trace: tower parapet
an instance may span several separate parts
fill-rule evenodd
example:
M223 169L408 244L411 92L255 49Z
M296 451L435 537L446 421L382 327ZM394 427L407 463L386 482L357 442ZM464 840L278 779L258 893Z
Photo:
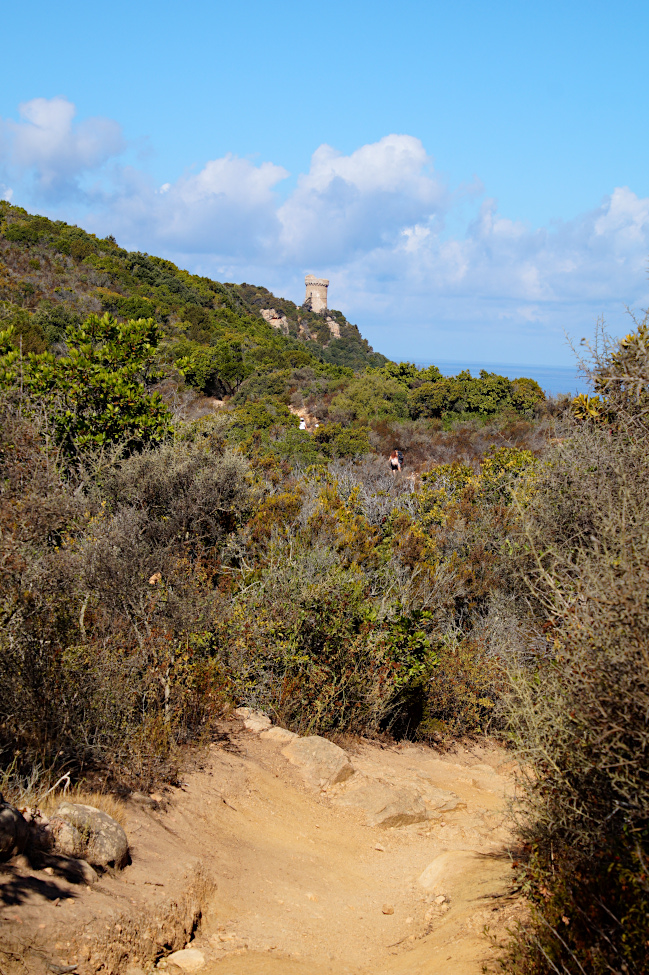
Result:
M329 280L315 277L314 275L305 275L306 296L304 303L304 307L316 313L324 313L327 309L327 291L329 284Z

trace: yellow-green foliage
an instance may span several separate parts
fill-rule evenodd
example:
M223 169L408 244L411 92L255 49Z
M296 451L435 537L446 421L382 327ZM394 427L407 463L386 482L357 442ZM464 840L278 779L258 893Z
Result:
M504 678L500 662L496 656L487 654L485 647L480 640L450 636L441 640L437 646L438 662L433 679L428 683L421 725L418 730L420 737L426 737L430 735L458 736L470 733L487 733L497 720L496 708L504 690Z
M394 418L404 418L408 417L407 398L407 388L396 380L385 376L380 371L370 369L350 382L345 391L333 398L330 410L333 417L344 422L359 421L365 423L370 419L387 417Z
M599 396L591 396L587 394L580 394L572 400L571 407L573 414L577 420L587 420L602 421L607 419L607 412L603 402Z
M529 472L536 462L531 451L514 448L492 448L485 457L477 470L465 465L456 463L439 465L422 477L422 488L419 494L419 503L423 524L446 525L450 519L474 517L477 508L481 505L510 505L513 497L514 486L522 474Z

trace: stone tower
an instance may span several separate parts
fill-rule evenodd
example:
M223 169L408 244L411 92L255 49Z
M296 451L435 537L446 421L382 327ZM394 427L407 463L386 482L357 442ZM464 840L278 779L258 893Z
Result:
M317 313L324 313L327 309L327 291L330 280L318 278L313 275L306 275L305 279L306 291L306 295L304 305L307 309Z

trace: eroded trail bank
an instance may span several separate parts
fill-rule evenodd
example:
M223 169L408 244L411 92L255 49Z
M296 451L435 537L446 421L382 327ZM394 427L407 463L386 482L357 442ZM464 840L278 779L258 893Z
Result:
M312 748L313 756L290 753L295 742L278 732L248 730L233 720L219 743L212 745L203 768L160 798L130 801L127 826L133 861L126 869L91 886L67 881L61 870L34 871L23 857L5 865L1 879L3 941L13 952L5 957L2 970L47 971L47 965L76 966L80 975L102 971L138 974L157 965L171 973L182 970L158 955L188 946L192 952L175 960L209 975L246 975L326 973L437 975L477 975L494 951L484 929L500 937L519 907L507 894L511 873L505 799L512 786L512 765L506 753L489 746L442 756L428 748L413 745L385 748L369 743L353 749L336 772L336 756Z

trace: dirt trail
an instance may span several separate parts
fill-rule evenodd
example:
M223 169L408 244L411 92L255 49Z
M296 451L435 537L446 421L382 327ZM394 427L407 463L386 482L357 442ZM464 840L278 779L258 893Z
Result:
M499 936L519 908L506 894L511 871L507 849L510 838L505 819L506 796L512 785L509 757L494 747L442 756L427 747L409 746L384 748L366 743L349 754L356 773L349 781L322 791L309 786L281 752L286 742L265 739L232 722L222 742L212 745L203 769L187 776L182 789L172 789L162 806L129 803L128 831L134 863L116 877L104 877L92 889L68 884L63 877L29 873L25 863L13 864L11 877L0 875L3 931L38 943L27 971L42 970L45 956L61 966L77 961L80 975L97 971L101 964L120 972L137 960L136 933L146 923L186 925L169 946L181 947L192 928L190 894L197 865L217 887L202 889L203 917L190 945L204 954L203 975L322 975L329 973L357 975L477 975L492 952L484 927ZM363 810L342 804L363 778L422 796L430 819L397 828L369 827ZM422 886L421 874L435 860L429 887ZM22 895L7 901L8 883ZM49 883L49 892L37 887Z

